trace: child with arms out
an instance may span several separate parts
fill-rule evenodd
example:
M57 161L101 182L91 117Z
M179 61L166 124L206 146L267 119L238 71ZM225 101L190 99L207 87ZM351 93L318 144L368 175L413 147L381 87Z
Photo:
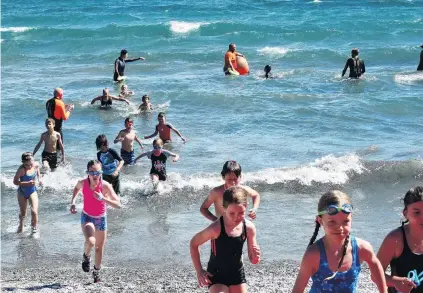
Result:
M201 214L211 221L215 221L224 213L223 202L223 195L225 190L233 186L240 186L241 176L241 166L235 161L227 161L223 166L221 173L222 178L225 182L225 183L212 189L212 190L201 206L200 209ZM256 219L256 213L260 203L260 194L252 188L245 186L241 186L248 192L248 196L252 198L253 208L249 210L248 216L252 219ZM212 214L209 209L212 204L214 204L216 216Z
M351 199L343 192L337 190L333 190L324 194L320 199L318 205L318 213L316 217L316 223L315 230L308 247L303 257L298 275L292 293L303 293L310 278L312 279L312 285L310 293L325 292L338 292L351 293L356 292L358 277L361 270L361 263L365 262L368 264L372 277L380 292L387 293L387 288L382 267L379 261L374 253L371 245L366 241L350 235L353 208ZM324 229L325 235L314 243L321 225Z
M260 248L257 243L256 236L256 229L253 223L245 219L245 215L248 204L248 192L240 186L234 186L226 190L223 195L223 204L224 212L221 217L206 228L194 236L190 243L190 251L193 264L197 274L197 278L199 286L209 286L209 293L228 293L230 292L243 293L247 292L246 281L242 257L243 255L242 251L245 240L247 240L248 254L251 264L257 264L260 260ZM211 252L207 270L204 270L201 263L199 247L209 240L211 241Z
M121 87L121 91L119 95L119 97L124 98L131 96L135 94L134 91L129 90L127 85L123 84Z
M406 220L402 222L401 227L397 228L389 233L385 238L378 252L378 257L384 270L390 265L391 269L391 274L385 274L386 279L390 292L413 293L423 293L423 187L419 186L409 190L405 195L403 199L404 206L403 215Z
M165 143L169 143L172 141L171 136L171 130L172 130L185 142L187 141L181 134L172 124L168 123L166 123L166 117L165 113L161 112L158 114L158 118L159 124L156 125L156 128L154 133L148 136L145 136L144 139L148 139L154 137L158 134L159 134L160 139Z
M60 133L54 130L55 122L53 118L49 118L45 120L45 124L47 131L41 134L40 140L34 149L33 153L34 157L43 142L44 142L44 149L42 153L42 159L43 167L47 170L51 169L53 172L57 167L57 145L61 146L60 147L62 156L61 161L63 163L65 159L64 148L61 137Z

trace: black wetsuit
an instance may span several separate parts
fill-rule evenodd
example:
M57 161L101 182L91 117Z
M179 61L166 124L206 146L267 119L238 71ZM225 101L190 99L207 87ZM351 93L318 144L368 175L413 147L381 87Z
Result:
M412 280L417 286L417 288L412 290L411 293L423 293L423 254L417 254L413 253L409 247L406 237L404 226L402 226L401 229L403 236L403 249L402 253L398 258L394 259L390 262L391 272L392 276L408 277L410 280L413 276ZM396 293L395 288L389 288L389 293Z
M419 64L417 68L417 71L423 71L423 49L420 54L420 60Z
M64 138L62 130L63 119L56 119L54 115L56 104L56 99L55 97L50 99L46 102L46 106L47 114L48 118L52 118L55 121L54 130L60 134L61 136L62 143L64 143ZM60 150L60 146L58 140L56 144L56 149L57 151ZM56 165L57 163L57 156L56 158ZM55 168L56 167L51 167L51 164L50 166L51 168Z
M218 238L214 240L211 240L211 255L208 264L207 271L211 273L214 277L210 277L211 285L216 284L222 284L227 286L238 285L246 282L242 257L243 253L243 247L244 243L247 238L247 229L245 219L243 222L243 229L241 235L237 237L231 237L226 234L223 217L220 217L221 232Z
M99 101L101 101L101 107L110 107L112 104L112 100L111 98L107 100L103 100L103 98Z
M350 58L347 60L347 64L349 68L349 77L352 78L359 78L364 72L365 74L365 67L364 60L360 60L357 56L356 58Z
M115 65L114 74L114 78L113 76L114 81L118 81L118 76L124 76L124 72L126 63L133 62L139 60L139 58L135 59L123 59L120 57L115 60L115 64L117 62L118 64L118 72L116 72L116 65Z

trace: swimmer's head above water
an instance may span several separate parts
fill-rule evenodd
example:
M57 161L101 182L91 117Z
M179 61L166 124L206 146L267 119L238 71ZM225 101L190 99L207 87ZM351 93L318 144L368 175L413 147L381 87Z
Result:
M55 88L54 91L54 97L60 99L62 99L63 95L63 89L59 88Z
M127 58L128 52L126 49L122 49L120 53L120 57L125 58L123 59Z
M351 51L351 55L353 58L359 55L359 49L357 48L353 48Z
M236 51L236 44L232 43L230 44L229 45L229 51L234 52Z
M150 99L149 95L143 95L142 98L142 102L144 103L148 103Z

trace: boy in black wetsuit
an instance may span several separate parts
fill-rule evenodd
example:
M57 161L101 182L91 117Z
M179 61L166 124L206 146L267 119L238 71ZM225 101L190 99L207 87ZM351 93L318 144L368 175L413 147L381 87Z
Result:
M350 71L349 74L349 78L358 78L363 74L365 73L365 67L364 60L360 60L358 56L359 54L359 49L356 48L352 49L351 54L352 57L348 59L342 72L342 78L345 74L348 67Z

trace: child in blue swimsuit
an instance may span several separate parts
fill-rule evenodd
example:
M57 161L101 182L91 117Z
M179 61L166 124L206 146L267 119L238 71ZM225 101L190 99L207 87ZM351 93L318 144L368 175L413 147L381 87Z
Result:
M28 200L31 207L31 222L32 232L36 234L38 227L38 201L36 176L38 179L39 184L42 184L38 163L34 162L33 154L30 152L26 152L22 154L22 165L18 169L14 177L14 184L19 186L17 192L18 201L20 209L18 233L22 233L24 226L24 221L27 212Z
M387 293L387 287L382 267L373 250L371 245L366 241L350 235L353 208L351 199L344 193L340 191L335 190L325 193L320 199L318 205L318 213L316 217L316 225L315 230L308 247L303 257L299 272L292 293L304 292L310 277L312 280L312 286L309 292L314 293L322 292L351 293L356 292L358 278L361 268L361 264L363 261L368 264L372 277L380 292ZM320 226L323 227L325 234L321 239L314 243L319 231Z

